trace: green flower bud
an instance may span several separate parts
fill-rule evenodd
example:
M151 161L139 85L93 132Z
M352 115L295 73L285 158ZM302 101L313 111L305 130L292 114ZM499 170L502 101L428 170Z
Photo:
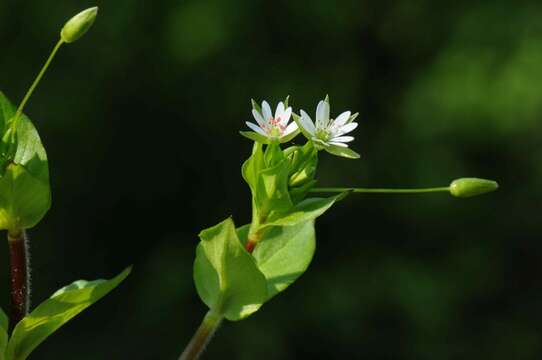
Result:
M67 43L71 43L77 40L86 33L93 24L97 15L98 11L98 7L92 7L81 12L76 15L69 20L64 26L61 31L61 37L63 41Z
M462 198L471 197L483 194L494 191L498 189L498 183L494 181L485 179L475 178L461 178L453 181L450 185L450 192L453 196Z

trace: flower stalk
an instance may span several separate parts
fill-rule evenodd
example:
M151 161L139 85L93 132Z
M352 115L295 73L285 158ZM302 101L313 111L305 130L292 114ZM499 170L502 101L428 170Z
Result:
M19 119L23 112L25 106L34 91L54 58L60 47L64 44L64 40L60 39L53 49L51 53L40 71L29 89L25 95L18 108L11 126L11 133L14 134L17 128L17 124Z
M349 188L341 187L319 188L314 188L308 191L318 193L339 193L343 192L348 191L355 193L369 193L392 194L415 194L424 193L445 192L449 192L451 188L447 186L445 187L421 188L398 188L394 189L386 188Z
M205 349L207 345L218 328L223 318L222 316L211 311L209 311L205 316L201 324L191 340L178 360L191 360L198 359Z
M26 231L22 230L17 232L9 232L8 237L10 261L10 283L11 287L10 292L11 303L9 324L11 333L18 322L24 318L28 314L30 301L30 269L28 249L28 240Z

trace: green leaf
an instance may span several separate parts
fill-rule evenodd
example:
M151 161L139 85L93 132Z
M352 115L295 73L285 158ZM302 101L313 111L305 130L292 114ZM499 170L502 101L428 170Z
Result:
M44 183L29 173L24 166L18 165L12 163L7 166L4 176L0 177L0 229L8 229L13 230L30 228L36 225L43 217L51 205L51 195L48 183Z
M56 292L17 324L8 345L7 358L10 360L25 360L35 348L49 336L59 328L82 311L100 299L116 287L129 275L131 268L128 268L111 280L99 280L90 282L82 280L77 281L70 285L63 288Z
M5 360L6 358L6 350L8 342L8 326L9 322L7 317L6 315L0 307L0 360Z
M262 144L258 142L255 142L252 151L252 155L243 163L242 168L242 175L244 179L247 183L251 189L253 196L256 191L259 173L265 165L264 163L263 156Z
M283 159L281 162L274 166L260 171L257 180L257 187L254 196L257 205L260 212L264 214L268 214L272 211L275 212L282 212L292 207L292 201L291 201L288 189L288 179L289 165L287 159Z
M39 136L31 122L23 113L19 120L17 126L15 147L14 151L7 151L10 144L2 143L2 157L0 173L2 177L0 179L0 229L8 229L15 230L32 227L40 221L49 209L51 204L48 163L47 157ZM16 112L15 108L0 91L0 126L3 135L11 123Z
M31 175L43 182L49 183L48 161L46 153L38 133L31 121L26 115L22 114L19 120L17 130L17 146L13 162L20 165L24 166ZM15 116L16 110L15 106L8 100L2 92L0 92L0 127L5 131L10 120Z
M199 236L201 240L197 248L194 266L194 279L197 291L203 302L213 311L223 315L226 319L234 321L241 320L259 309L266 299L267 295L266 279L257 267L254 259L243 247L237 235L233 220L229 218L215 226L202 231Z
M260 270L265 276L267 280L267 290L269 299L285 289L306 271L313 257L315 250L315 235L314 222L312 220L292 226L275 227L268 230L255 248L253 255Z
M274 213L263 226L291 226L309 221L315 219L329 209L335 202L340 200L346 196L349 192L343 192L341 194L327 198L309 198L302 201L293 207L292 209L285 213Z
M323 148L330 154L350 159L356 159L360 158L360 155L351 149L347 147L343 147L334 145L328 145Z

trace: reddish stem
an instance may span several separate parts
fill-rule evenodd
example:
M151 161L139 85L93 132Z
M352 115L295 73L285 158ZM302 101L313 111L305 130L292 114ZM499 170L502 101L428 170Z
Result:
M10 260L10 279L11 289L10 293L11 297L10 319L9 324L11 333L18 322L27 315L29 308L29 265L27 253L28 249L26 232L23 230L17 234L8 233Z
M248 239L246 244L245 247L247 251L247 252L251 254L253 252L256 245L256 241L252 240L253 239Z

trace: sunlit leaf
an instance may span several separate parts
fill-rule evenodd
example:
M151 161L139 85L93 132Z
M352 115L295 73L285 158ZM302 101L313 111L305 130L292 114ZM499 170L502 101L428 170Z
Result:
M265 277L258 269L254 259L243 247L237 235L233 221L229 218L215 226L202 231L199 236L201 240L196 251L196 259L194 265L194 279L199 296L208 307L216 313L222 314L228 320L241 320L259 309L266 299L267 295L267 287Z
M309 221L293 226L289 226L275 227L267 231L256 247L253 254L259 269L265 275L267 282L268 299L274 296L279 292L284 290L306 271L311 261L315 250L315 230L313 221Z
M283 213L275 213L269 218L265 225L268 226L290 226L295 225L316 219L331 207L336 201L340 200L346 196L349 192L344 192L338 195L326 198L309 198L302 201L296 205L287 212Z
M0 191L0 229L19 229L32 227L40 221L49 209L51 204L48 163L47 157L39 136L31 121L23 114L17 123L16 140L12 145L2 142L1 166ZM0 91L0 123L2 134L6 131L16 113L16 109ZM15 146L14 152L9 149L11 145Z
M7 357L10 360L25 360L35 348L49 336L59 328L71 319L104 296L120 284L129 274L132 269L128 268L111 280L103 280L89 281L79 280L59 290L41 304L17 324L11 337L8 344Z

